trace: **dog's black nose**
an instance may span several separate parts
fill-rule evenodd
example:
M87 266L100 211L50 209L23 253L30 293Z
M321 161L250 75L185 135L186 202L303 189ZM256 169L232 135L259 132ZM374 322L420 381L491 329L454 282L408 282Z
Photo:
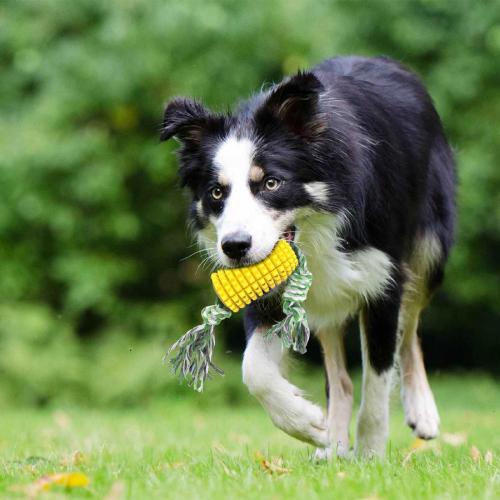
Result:
M236 232L228 235L223 238L221 244L222 249L225 254L230 258L238 260L244 257L247 253L251 246L252 238L248 233L240 232Z

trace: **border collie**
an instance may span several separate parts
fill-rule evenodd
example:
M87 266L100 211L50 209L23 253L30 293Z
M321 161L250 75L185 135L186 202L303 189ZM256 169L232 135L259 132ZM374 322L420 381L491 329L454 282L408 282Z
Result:
M362 394L354 450L356 456L384 455L388 432L390 391L396 364L401 370L401 394L407 424L423 439L435 438L439 429L439 414L427 379L417 332L419 315L442 280L444 267L453 241L455 210L455 163L439 117L424 86L414 74L388 58L339 57L327 60L308 71L301 72L251 97L230 114L215 113L193 100L174 97L165 109L161 141L175 136L182 145L178 153L181 183L193 194L190 215L202 244L219 266L243 266L264 259L280 238L296 241L306 256L314 280L306 303L309 321L322 346L327 376L328 407L326 415L283 375L284 353L279 339L266 340L263 333L281 317L281 308L275 296L265 297L247 308L245 318L247 345L243 359L243 381L268 412L274 424L288 434L316 446L318 459L349 453L349 425L352 413L353 387L344 361L343 338L348 321L359 316L363 363Z

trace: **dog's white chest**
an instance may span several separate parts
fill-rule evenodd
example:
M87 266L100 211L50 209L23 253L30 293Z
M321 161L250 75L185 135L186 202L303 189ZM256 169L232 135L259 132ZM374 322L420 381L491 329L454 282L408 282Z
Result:
M298 243L306 256L308 265L314 279L305 305L312 329L318 329L340 325L349 317L357 313L365 300L381 294L390 281L391 261L386 254L372 247L348 253L340 250L341 241L337 239L338 220L335 216L327 214L314 214L308 216L300 226Z

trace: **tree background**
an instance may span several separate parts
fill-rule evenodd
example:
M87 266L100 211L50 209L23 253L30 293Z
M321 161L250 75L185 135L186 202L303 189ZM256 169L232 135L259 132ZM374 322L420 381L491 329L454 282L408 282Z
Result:
M0 11L0 398L43 403L59 396L100 401L136 402L177 385L164 368L157 369L167 345L199 320L200 308L213 300L208 278L196 256L185 258L197 249L185 226L186 200L177 183L174 143L160 145L158 138L164 103L173 95L191 95L222 111L267 83L336 54L388 55L400 60L421 75L436 103L457 156L459 179L459 220L457 241L443 286L425 316L422 328L427 362L432 369L479 369L499 373L500 331L500 133L500 2L493 0L348 1L296 0L255 1L87 0L3 0ZM220 332L225 347L238 355L244 341L239 320L234 320ZM356 363L356 335L350 335L349 358Z

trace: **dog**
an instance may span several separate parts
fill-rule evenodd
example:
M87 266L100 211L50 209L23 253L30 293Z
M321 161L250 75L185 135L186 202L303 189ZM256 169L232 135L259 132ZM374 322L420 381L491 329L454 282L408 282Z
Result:
M389 429L389 396L397 365L401 373L401 394L406 422L420 439L432 439L439 433L439 415L427 378L417 331L419 316L443 278L445 265L454 239L456 175L453 154L429 94L417 76L397 62L385 57L368 58L348 56L328 59L308 71L302 71L258 93L227 114L214 113L195 100L174 97L166 106L161 132L161 141L175 136L181 144L178 154L181 185L188 187L192 197L189 214L202 245L218 265L230 267L252 264L268 256L279 239L294 241L305 254L314 279L305 306L311 326L321 344L327 376L327 413L311 402L282 374L285 355L280 339L266 340L263 333L283 315L276 296L266 296L247 307L244 321L247 340L242 366L243 382L264 407L275 425L290 435L315 446L317 459L350 455L349 432L354 390L345 365L343 341L347 323L353 318L359 317L363 365L362 398L358 416L354 452L359 457L384 456Z

